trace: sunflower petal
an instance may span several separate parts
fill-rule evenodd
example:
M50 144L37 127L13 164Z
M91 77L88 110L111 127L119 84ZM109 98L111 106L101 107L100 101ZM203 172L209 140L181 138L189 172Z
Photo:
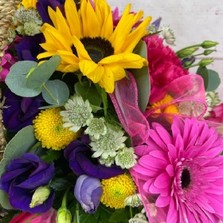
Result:
M122 53L124 54L112 55L103 59L98 63L100 64L107 65L111 65L120 66L125 69L126 68L136 68L138 69L146 65L147 65L147 60L136 54L132 53Z

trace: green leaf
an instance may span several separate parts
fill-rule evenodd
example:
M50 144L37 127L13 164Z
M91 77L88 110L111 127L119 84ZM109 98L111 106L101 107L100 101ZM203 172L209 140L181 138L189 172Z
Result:
M36 140L34 134L33 126L30 125L30 126L25 127L18 132L8 143L5 149L3 156L3 158L0 163L0 176L4 173L5 169L5 166L13 159L20 156L26 152L35 144Z
M27 75L27 87L31 88L42 91L41 90L43 86L50 78L55 71L58 66L59 65L61 60L59 56L56 55L56 56L51 57L50 59L40 64L33 70Z
M143 57L143 58L147 58L147 46L144 40L143 42L142 39L136 46L133 52L136 54L137 54Z
M61 151L49 150L48 150L44 153L46 154L41 155L41 159L48 163L49 163L55 160L59 159L59 158L61 155Z
M57 191L61 191L65 190L70 186L72 187L73 186L73 182L71 181L70 180L70 179L62 177L56 177L55 179L54 177L50 183L50 187L54 189L53 190Z
M128 222L129 218L129 215L127 211L125 210L127 209L117 209L109 218L108 222L111 223L127 222Z
M42 92L40 90L36 90L31 87L27 87L26 82L26 75L32 68L36 67L37 63L32 61L20 61L22 62L18 62L13 65L9 73L6 78L5 82L11 91L17 95L23 97L33 97L38 95Z
M106 91L98 85L96 85L97 90L100 95L100 96L102 100L103 105L104 115L106 117L108 113L107 111L108 107L108 100Z
M37 62L33 61L19 61L17 62L11 66L10 71L10 73L14 74L12 75L23 74L27 74L31 69L36 67L38 65Z
M141 110L141 111L145 111L148 104L150 94L150 90L151 86L150 85L149 74L148 67L144 67L140 69L131 70L131 71L135 78L137 84L138 92L138 100L139 106Z
M200 74L204 81L205 89L207 91L213 91L217 89L221 82L220 77L219 79L219 75L216 71L209 69L208 69L205 67L199 67L197 71L197 74Z
M98 92L95 86L96 85L90 85L88 81L83 81L85 82L77 82L74 87L75 87L75 92L81 96L84 100L88 100L92 106L93 111L95 112L99 110L102 102L102 100L99 93Z
M50 80L46 82L47 83L43 85L42 94L43 97L46 102L50 104L60 106L64 105L64 103L68 100L69 96L69 89L65 82L64 82L60 80Z
M3 158L0 163L0 176L5 172L5 168L10 161L20 156L25 153L35 144L36 140L34 136L33 126L27 126L22 129L10 140L5 149L3 156ZM0 203L4 208L9 209L11 208L9 204L8 198L6 194L2 191L0 189Z
M139 101L139 106L142 111L145 111L148 104L150 93L150 84L149 75L149 71L147 66L145 66L140 69L132 69L131 72L134 76L136 80L138 89ZM137 45L135 49L134 48L134 53L135 53L143 57L143 58L147 58L147 46L145 42L144 41L140 41Z

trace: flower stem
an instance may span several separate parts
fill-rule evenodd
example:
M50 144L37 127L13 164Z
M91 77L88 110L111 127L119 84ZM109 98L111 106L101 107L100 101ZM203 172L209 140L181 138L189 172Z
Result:
M69 190L69 188L68 188L65 193L63 197L61 206L62 208L66 208L67 201L67 197Z
M133 213L132 208L133 207L129 206L130 218L133 218Z
M79 214L79 204L77 202L76 207L76 212L75 216L76 218L76 222L74 223L80 223Z

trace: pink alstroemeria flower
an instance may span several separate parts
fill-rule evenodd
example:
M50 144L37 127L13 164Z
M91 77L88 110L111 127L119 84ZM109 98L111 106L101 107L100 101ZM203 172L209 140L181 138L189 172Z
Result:
M17 215L8 223L56 223L56 210L52 209L50 209L50 210L44 213L38 214L32 214L27 212L23 212L18 215Z

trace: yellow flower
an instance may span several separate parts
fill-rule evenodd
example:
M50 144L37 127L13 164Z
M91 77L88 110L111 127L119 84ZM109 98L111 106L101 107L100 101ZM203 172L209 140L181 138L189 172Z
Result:
M169 95L168 94L164 96L164 98L157 102L153 104L152 104L151 108L155 109L154 114L163 114L167 115L164 117L166 118L168 122L172 123L173 117L173 115L175 115L179 114L179 110L176 104L171 104L171 103L173 100L173 98Z
M114 30L113 24L112 11L106 0L95 0L94 4L89 0L81 0L80 8L78 11L73 0L66 0L65 5L65 17L58 7L55 11L50 8L49 14L54 26L46 23L42 26L41 30L45 38L45 43L41 44L42 48L46 51L38 55L38 59L48 58L54 55L59 55L62 59L61 63L58 67L58 70L64 72L73 72L79 70L93 82L97 83L109 93L113 92L115 81L119 80L125 77L125 69L129 68L138 69L147 64L147 60L136 54L132 51L144 35L148 34L147 28L152 18L147 16L136 28L135 24L141 20L143 16L142 10L135 14L130 12L131 6L130 4L126 7L120 20Z
M122 174L108 179L104 179L101 181L103 192L101 199L101 202L105 205L109 207L118 209L119 208L124 208L125 206L125 199L129 196L135 194L136 187L135 186L130 175L126 174Z
M22 0L22 3L21 3L24 7L26 9L32 8L36 9L36 6L37 0Z
M76 139L79 135L79 133L71 132L68 128L64 128L63 125L62 118L60 115L60 111L62 111L58 108L50 108L52 109L47 109L40 112L38 116L35 118L33 122L35 134L36 138L41 142L43 147L50 149L51 148L55 150L60 150L64 148L71 142Z

